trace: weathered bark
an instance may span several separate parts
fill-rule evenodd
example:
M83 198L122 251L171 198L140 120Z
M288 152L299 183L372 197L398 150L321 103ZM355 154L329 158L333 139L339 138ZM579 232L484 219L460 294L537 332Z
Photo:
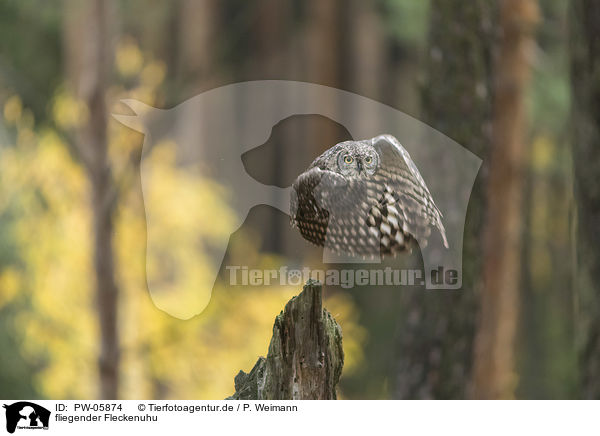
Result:
M470 199L464 238L463 287L458 291L424 291L420 289L405 291L403 297L407 315L401 319L396 342L397 354L396 384L394 396L401 399L450 399L465 398L471 374L477 300L476 289L480 287L481 232L484 203L483 189L487 167L483 166ZM492 83L492 48L495 37L494 32L495 2L480 0L470 2L434 0L430 8L428 48L426 64L426 78L422 91L423 118L425 122L442 132L485 160L490 139ZM441 192L460 183L449 183L448 177L459 178L463 176L456 168L444 169L444 176L430 182Z
M600 237L598 231L600 224L600 190L598 183L598 176L600 169L600 3L588 0L573 0L570 4L570 36L573 154L575 184L574 188L577 207L577 261L576 288L579 296L581 309L580 318L586 320L583 330L581 361L581 381L582 397L600 399L600 300L595 278L600 277Z
M474 398L487 399L513 398L517 380L515 372L514 344L518 317L520 279L522 211L523 165L527 149L525 136L526 128L525 88L530 75L533 49L533 32L538 19L537 1L533 0L503 0L500 9L500 45L496 63L492 135L492 146L489 182L487 191L488 205L484 233L484 286L480 301L479 322L475 345L473 385Z
M95 0L82 5L77 5L73 10L78 15L71 18L70 23L85 23L85 27L71 28L67 35L66 44L74 44L65 51L72 54L77 59L69 61L71 82L75 95L87 106L88 116L78 133L76 143L77 149L87 171L91 189L91 203L93 219L94 259L94 267L100 339L100 352L98 361L100 384L100 397L104 399L116 399L118 395L120 358L117 323L118 289L115 277L112 239L114 230L113 219L116 192L112 180L112 175L108 159L107 126L107 109L105 99L113 57L109 26L111 2L102 0Z
M336 388L341 375L344 359L341 328L329 312L322 308L322 285L317 281L309 280L300 294L287 303L283 312L276 317L273 329L273 334L266 359L261 356L248 375L241 370L235 378L235 393L227 399L257 399L261 400L280 399L337 399Z

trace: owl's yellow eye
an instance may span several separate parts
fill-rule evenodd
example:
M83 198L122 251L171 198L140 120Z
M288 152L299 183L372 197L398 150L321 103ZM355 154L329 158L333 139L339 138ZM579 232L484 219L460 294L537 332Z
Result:
M347 164L351 164L353 161L354 160L352 156L348 155L347 154L344 158L344 162Z
M370 164L371 164L373 159L371 158L373 157L368 156L370 157L366 157L365 159L365 163Z

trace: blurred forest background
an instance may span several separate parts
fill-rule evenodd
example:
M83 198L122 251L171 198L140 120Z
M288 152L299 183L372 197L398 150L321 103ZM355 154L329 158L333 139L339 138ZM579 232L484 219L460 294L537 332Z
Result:
M142 135L114 121L110 113L128 113L118 100L130 97L166 109L207 90L239 81L274 79L306 81L343 89L384 103L426 122L484 159L467 212L462 291L375 288L325 289L325 305L343 326L346 360L340 386L341 399L469 398L600 398L600 287L593 278L600 275L600 3L589 0L426 0L252 0L66 0L62 1L0 0L0 398L224 398L233 392L233 378L239 369L249 370L259 355L265 355L275 315L299 289L272 287L246 289L217 283L209 309L189 321L175 319L155 308L149 297L145 265L146 226L139 174ZM283 121L269 143L243 156L249 173L262 182L286 187L319 153L348 136L344 128L317 115ZM283 213L264 206L253 209L242 229L232 237L227 257L265 268L291 253L318 258L319 251L300 240ZM184 210L208 235L219 230L219 219L228 213L212 186L179 178L168 157L150 154L164 173L164 183L190 183L189 194L205 196L213 210ZM202 271L202 258L182 250L188 266ZM178 206L175 198L160 215L168 230L169 217ZM420 261L419 253L412 253L406 264ZM165 245L174 244L165 230ZM160 275L160 260L152 262Z

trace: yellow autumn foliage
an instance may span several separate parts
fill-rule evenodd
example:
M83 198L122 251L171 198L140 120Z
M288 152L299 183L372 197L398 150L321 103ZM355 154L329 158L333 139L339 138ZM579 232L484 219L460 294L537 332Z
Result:
M266 354L274 319L290 298L300 291L294 287L231 287L217 280L208 308L203 313L184 322L158 309L152 300L159 298L163 307L196 298L208 298L194 293L210 275L209 256L194 248L193 242L198 236L209 240L226 231L232 215L221 197L227 194L212 181L189 177L177 167L168 146L156 146L146 162L159 177L165 190L153 189L154 203L161 207L152 218L160 223L161 233L154 236L158 244L147 248L146 219L139 177L126 163L135 147L141 147L141 136L113 120L109 128L110 157L117 181L124 184L115 217L114 247L117 280L119 287L119 333L122 352L120 374L122 398L177 398L214 399L223 398L233 393L233 378L240 369L250 370L259 356ZM96 398L99 393L97 367L100 338L94 294L93 253L89 186L85 171L72 155L62 133L48 128L37 129L29 123L18 123L25 111L17 98L4 104L5 123L15 126L15 143L0 147L0 215L11 214L11 228L21 266L0 267L0 306L8 304L18 295L29 302L17 315L14 327L24 358L40 367L33 382L42 395L51 398ZM352 300L343 293L326 298L325 305L342 324L346 357L345 373L351 372L361 359L365 332L356 322L356 308ZM118 51L117 67L122 75L141 74L140 87L129 91L128 95L151 94L151 102L164 76L164 67L150 60L146 64L128 40ZM80 103L60 91L51 107L58 127L70 130L81 122ZM229 255L234 259L255 259L266 268L282 261L273 256L256 252L250 235L238 237ZM187 198L169 198L167 194L174 183L183 197L202 196L204 208L185 207ZM170 289L165 295L150 295L147 283L157 280L167 281ZM184 234L177 236L173 229L199 222L193 238ZM167 250L175 263L165 263L160 256ZM124 89L113 89L111 93L123 96Z

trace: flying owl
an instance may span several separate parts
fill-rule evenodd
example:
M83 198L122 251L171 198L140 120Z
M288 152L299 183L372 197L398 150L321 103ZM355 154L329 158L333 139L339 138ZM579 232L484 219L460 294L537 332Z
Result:
M394 136L382 135L368 140L340 142L315 159L308 169L295 180L290 201L291 221L305 239L319 246L324 246L337 253L364 256L395 255L400 252L413 250L415 241L423 249L431 235L431 229L435 228L445 247L448 248L442 216L417 168L407 152Z

